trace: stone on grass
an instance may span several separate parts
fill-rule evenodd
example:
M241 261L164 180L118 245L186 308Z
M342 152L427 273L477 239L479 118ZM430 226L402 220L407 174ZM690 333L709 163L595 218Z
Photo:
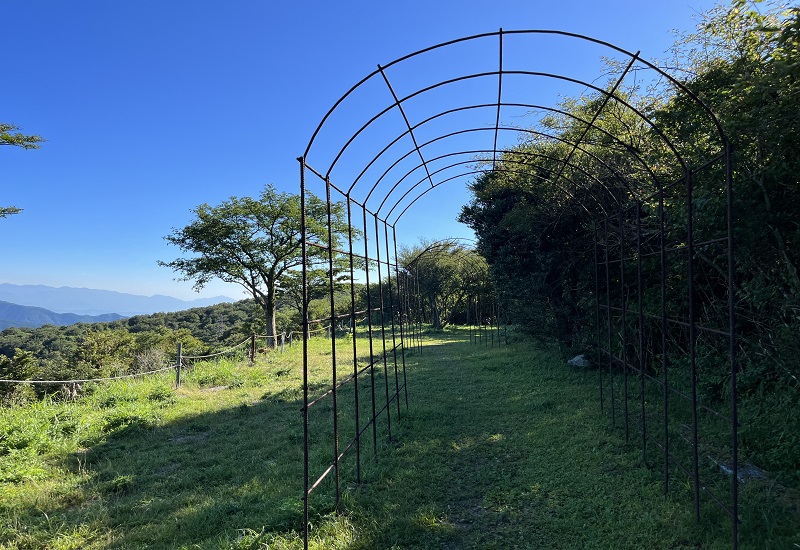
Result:
M590 366L590 363L584 354L580 354L567 361L567 363L574 367L586 368Z

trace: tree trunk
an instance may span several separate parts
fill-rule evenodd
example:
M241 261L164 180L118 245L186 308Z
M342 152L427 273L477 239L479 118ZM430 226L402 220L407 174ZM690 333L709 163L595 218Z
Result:
M276 322L276 308L275 283L268 284L267 292L264 298L263 307L265 315L266 334L268 346L273 348L277 347Z
M430 300L431 304L432 324L435 329L441 328L439 311L437 303L435 297L431 297Z

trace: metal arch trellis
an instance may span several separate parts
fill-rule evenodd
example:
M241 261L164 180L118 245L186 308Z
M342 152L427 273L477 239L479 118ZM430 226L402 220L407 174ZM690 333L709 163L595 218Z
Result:
M521 172L546 159L520 150L508 151L498 146L500 133L511 132L559 142L569 150L563 157L549 158L560 166L545 181L574 201L579 190L591 202L580 206L595 218L595 322L600 407L615 428L620 423L627 441L633 428L640 431L643 463L649 464L653 447L661 453L665 492L676 469L687 474L692 483L695 515L699 519L703 494L730 516L733 548L738 548L738 436L733 229L734 225L731 146L716 116L680 82L635 53L590 37L558 30L502 30L448 41L402 57L379 67L349 89L321 119L300 161L304 310L303 314L304 540L308 548L311 493L332 478L334 502L339 503L341 467L349 450L355 453L355 479L361 481L362 444L370 430L373 455L378 451L379 432L392 438L392 410L396 404L395 420L400 419L402 399L408 409L406 351L421 350L419 319L414 312L419 289L411 273L398 264L397 223L423 196L447 183L494 172ZM709 133L717 136L714 149L699 161L689 160L653 119L617 92L636 63L655 73L677 93L689 97L706 116ZM619 76L605 89L589 81L544 71L508 69L504 61L504 42L509 39L531 35L562 38L598 46L627 59ZM402 63L453 45L492 40L500 56L497 70L480 71L441 80L398 96L388 71ZM310 382L308 284L309 246L327 248L331 336L330 380L314 398ZM309 165L322 130L336 110L371 81L380 81L388 92L388 106L364 117L366 121L341 142L322 171ZM505 101L504 77L513 76L579 84L601 99L591 118L529 101ZM636 117L674 159L672 169L682 176L665 182L639 152L598 124L599 116L613 103ZM416 122L405 106L413 99L454 84L496 78L496 99L445 108ZM727 422L729 439L724 453L732 473L728 495L718 494L720 485L703 483L714 476L700 460L701 429L709 420ZM566 116L584 126L578 137L569 140L554 134L501 123L501 112L510 107L535 108ZM333 171L358 140L392 112L403 121L376 154L363 156L345 186L333 181ZM584 146L588 135L595 132L606 134L622 154L639 166L656 191L647 193L639 177L619 173ZM726 263L724 308L697 300L702 288L710 283L698 267L699 250L713 249ZM307 241L306 209L309 177L323 186L328 207L328 244ZM713 230L696 228L695 190L710 181L726 195L726 211ZM727 410L700 400L697 389L710 363L719 368L720 361L727 366L729 391ZM420 134L431 122L482 109L493 109L493 123L441 132L424 141ZM333 193L345 203L349 229L347 250L334 250L330 227ZM334 298L334 257L349 256L349 311L339 314ZM312 445L321 439L309 414L315 405L331 417L327 459L322 459ZM345 376L338 372L345 350L337 348L336 321L348 318L353 346L346 351L353 371ZM679 235L667 231L667 200L685 202L685 230ZM477 140L488 135L488 144L454 146L442 155L432 149L468 135ZM357 271L367 288L365 309L356 312ZM469 155L479 168L463 170L471 161L458 161L437 169L436 162ZM357 315L366 314L367 325L360 359ZM658 297L647 295L647 280L660 279ZM580 179L595 181L602 196L580 186ZM322 473L312 480L311 464L322 463ZM400 167L413 156L420 161L404 171ZM348 410L339 397L347 392L352 404ZM393 148L408 142L408 148L394 154ZM371 283L378 286L377 299L369 291ZM350 440L339 445L343 428ZM383 181L391 188L380 195ZM660 436L649 428L658 423ZM355 252L360 240L364 251Z
M498 346L501 342L500 331L501 308L495 290L488 279L488 272L484 273L482 267L489 268L485 262L477 262L479 257L474 249L466 248L466 243L470 241L474 243L474 239L456 238L447 238L429 244L403 265L403 274L419 283L419 269L417 264L428 257L436 258L441 255L450 254L458 261L472 279L465 293L463 306L471 343L495 346L495 333ZM424 309L418 302L416 307L409 309L410 316L420 321L427 320Z

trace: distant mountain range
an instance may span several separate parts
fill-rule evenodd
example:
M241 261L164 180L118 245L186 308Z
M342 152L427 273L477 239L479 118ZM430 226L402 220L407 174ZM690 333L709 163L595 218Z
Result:
M45 309L55 313L69 313L81 316L94 316L108 314L116 314L123 317L161 312L171 312L212 305L222 302L235 302L232 298L221 296L191 300L182 300L165 295L144 296L104 290L67 287L53 287L41 285L18 285L0 282L0 301L23 306L28 306Z
M18 305L0 300L0 330L12 327L27 327L34 328L49 324L58 326L69 325L81 322L88 323L109 322L125 317L114 313L93 316L89 315L79 315L72 313L56 313L43 308Z

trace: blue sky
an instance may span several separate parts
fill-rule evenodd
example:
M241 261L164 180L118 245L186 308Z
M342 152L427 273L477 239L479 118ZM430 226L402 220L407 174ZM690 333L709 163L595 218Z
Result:
M223 294L243 298L240 288L211 282L199 295L156 261L174 259L179 251L165 242L163 236L191 221L191 209L201 203L216 204L230 196L257 195L267 182L287 192L299 191L298 161L321 118L347 89L376 68L412 51L463 36L506 29L555 29L585 34L643 54L646 59L662 59L674 39L671 29L692 30L693 16L715 5L710 0L580 0L555 2L539 0L358 2L155 1L119 2L74 0L70 2L0 0L4 45L0 99L0 119L47 139L40 150L0 149L0 205L25 208L22 214L0 221L0 282L96 288L147 295L164 294L186 299ZM398 224L398 239L412 244L419 238L469 237L470 231L453 220L468 197L462 182L422 199ZM520 45L518 55L560 70L600 71L596 53L570 52L554 44L542 49ZM394 70L392 77L400 91L409 79L438 76L439 66L422 64ZM332 125L312 151L325 158L327 144L335 143L338 126ZM551 102L575 91L543 89L531 101ZM446 64L481 63L480 53L464 50ZM358 117L359 104L355 101L343 118ZM343 158L341 169L345 174L349 160Z

